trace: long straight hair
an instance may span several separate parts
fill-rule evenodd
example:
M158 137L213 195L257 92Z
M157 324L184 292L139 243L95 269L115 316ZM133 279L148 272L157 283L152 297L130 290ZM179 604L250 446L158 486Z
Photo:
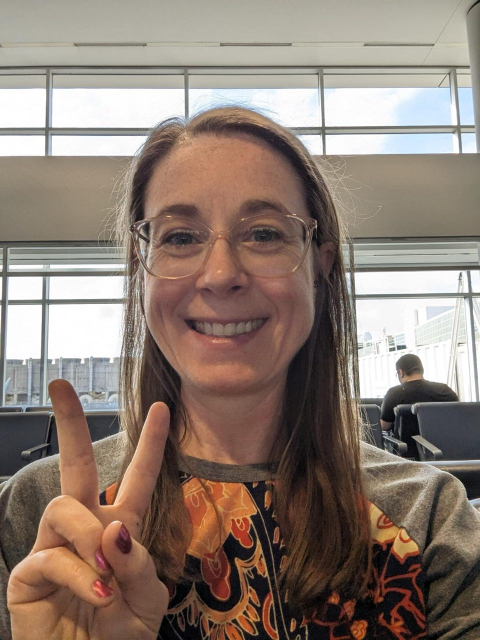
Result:
M288 161L300 179L309 214L318 221L317 239L313 247L314 264L318 263L318 245L332 241L337 249L330 273L324 275L317 269L318 283L314 323L310 335L291 363L288 371L283 410L284 448L271 450L270 461L278 463L273 485L274 505L286 551L281 580L285 594L292 609L309 616L321 606L332 591L340 591L351 597L361 597L365 592L371 567L371 548L367 507L363 495L360 449L360 424L357 407L356 350L353 313L341 251L343 232L331 193L317 164L299 140L287 130L254 111L237 107L223 107L201 113L189 121L173 117L155 127L129 169L118 221L118 244L126 247L127 274L120 389L123 406L122 423L127 435L127 447L121 478L132 458L149 408L155 401L164 401L170 409L172 425L162 467L143 526L142 541L154 558L160 577L168 582L181 580L191 529L179 482L178 462L182 435L178 425L188 423L181 399L181 380L155 342L146 324L144 310L144 277L128 229L132 223L143 218L146 193L154 169L173 149L198 136L247 134L264 142Z

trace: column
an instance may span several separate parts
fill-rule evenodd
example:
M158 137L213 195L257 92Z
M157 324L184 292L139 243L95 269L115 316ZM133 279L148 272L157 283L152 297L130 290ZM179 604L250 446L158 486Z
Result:
M471 72L472 86L474 106L475 126L477 147L477 151L480 152L480 0L477 0L470 9L467 14L466 23Z

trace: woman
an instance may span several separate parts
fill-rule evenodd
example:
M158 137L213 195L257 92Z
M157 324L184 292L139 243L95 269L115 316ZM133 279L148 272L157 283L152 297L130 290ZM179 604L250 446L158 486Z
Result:
M44 491L41 478L51 477L55 460L29 466L0 493L5 523L1 534L8 582L8 600L13 640L65 638L210 638L215 640L356 638L479 638L480 612L470 604L480 597L480 520L468 503L461 485L445 474L394 458L360 442L352 368L355 350L341 250L342 237L332 198L315 162L294 136L264 117L245 109L227 108L205 112L186 124L173 119L157 126L134 162L128 181L119 241L127 246L127 304L124 335L122 384L124 436L95 444L100 481L81 408L73 390L61 380L50 386L59 431L61 484ZM36 504L52 499L41 516L32 552L12 553L4 539L27 527L27 492L34 484ZM125 458L117 476L116 460Z

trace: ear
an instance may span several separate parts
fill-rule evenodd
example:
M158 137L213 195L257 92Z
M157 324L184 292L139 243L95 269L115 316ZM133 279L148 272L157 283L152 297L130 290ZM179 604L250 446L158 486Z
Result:
M327 279L329 275L335 259L336 251L336 245L332 242L325 242L321 244L318 250L318 260L320 268L320 271L324 278Z

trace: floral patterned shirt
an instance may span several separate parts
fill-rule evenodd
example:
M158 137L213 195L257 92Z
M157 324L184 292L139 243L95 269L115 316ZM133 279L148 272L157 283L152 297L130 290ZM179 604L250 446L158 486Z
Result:
M368 594L364 599L355 601L335 592L331 594L322 616L309 620L293 616L279 589L278 578L285 552L280 531L273 512L271 485L260 465L238 467L207 462L189 457L189 467L195 467L195 476L190 472L180 472L184 498L193 526L193 535L187 553L188 565L202 580L176 585L171 589L170 605L159 634L161 640L324 640L365 640L370 639L401 640L427 638L424 592L424 576L419 548L404 529L395 526L375 504L369 502L373 551L373 577ZM102 494L102 502L112 502L115 485ZM221 537L213 501L222 520ZM250 481L235 479L240 474L254 476Z

